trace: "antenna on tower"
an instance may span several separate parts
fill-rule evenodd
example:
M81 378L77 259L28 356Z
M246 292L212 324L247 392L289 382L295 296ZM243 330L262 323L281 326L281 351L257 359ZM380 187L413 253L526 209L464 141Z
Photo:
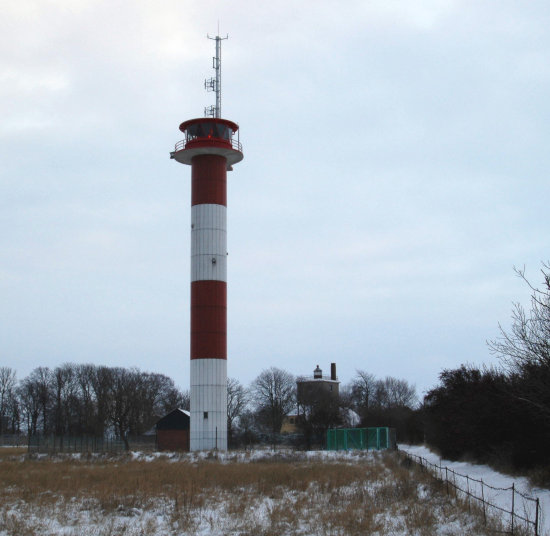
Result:
M216 104L206 107L204 111L206 117L221 118L221 41L228 39L228 34L224 39L218 35L215 37L211 37L207 34L207 39L215 40L216 54L213 58L213 68L215 71L215 77L208 79L206 79L204 84L207 91L215 92Z

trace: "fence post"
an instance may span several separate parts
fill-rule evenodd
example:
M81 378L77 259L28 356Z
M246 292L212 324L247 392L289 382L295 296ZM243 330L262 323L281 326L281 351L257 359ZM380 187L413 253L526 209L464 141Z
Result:
M538 530L539 520L539 510L540 506L539 502L539 498L537 496L536 501L536 505L535 524L535 536L539 536Z
M468 475L466 475L467 491L468 508L469 512L471 512L470 497L469 479Z
M455 495L455 499L458 498L458 493L456 483L456 473L453 469L452 471L453 475L453 486Z
M447 494L449 497L449 490L448 473L448 469L446 465L445 469L445 473L446 475L445 479L446 483L446 488Z
M514 517L515 497L515 482L513 482L512 485L512 501L511 520L511 530L512 536L514 533Z
M484 522L485 526L487 524L486 513L485 503L484 496L484 485L482 477L481 479L481 490L482 500L483 510Z

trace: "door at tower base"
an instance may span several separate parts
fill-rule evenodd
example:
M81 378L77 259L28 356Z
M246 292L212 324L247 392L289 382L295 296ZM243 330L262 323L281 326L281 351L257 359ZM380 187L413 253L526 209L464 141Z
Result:
M191 359L191 414L190 451L205 450L227 450L227 359Z

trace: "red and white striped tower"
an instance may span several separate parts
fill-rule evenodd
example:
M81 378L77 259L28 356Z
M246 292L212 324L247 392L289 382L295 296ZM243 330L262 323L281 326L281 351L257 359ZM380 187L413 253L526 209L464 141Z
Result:
M227 304L226 175L233 165L244 158L238 136L238 124L221 118L221 38L216 35L216 55L213 59L216 77L206 81L205 86L216 93L216 105L206 109L204 114L212 116L184 121L179 127L186 137L177 143L170 157L181 163L191 165L192 184L191 201L191 326L190 348L191 368L191 415L190 446L191 450L227 449Z

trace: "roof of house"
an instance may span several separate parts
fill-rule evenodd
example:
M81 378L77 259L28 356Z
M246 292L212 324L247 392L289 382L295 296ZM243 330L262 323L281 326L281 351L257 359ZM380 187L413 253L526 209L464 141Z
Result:
M190 412L179 408L176 408L163 417L157 421L156 426L156 430L185 430L189 429L190 423Z

